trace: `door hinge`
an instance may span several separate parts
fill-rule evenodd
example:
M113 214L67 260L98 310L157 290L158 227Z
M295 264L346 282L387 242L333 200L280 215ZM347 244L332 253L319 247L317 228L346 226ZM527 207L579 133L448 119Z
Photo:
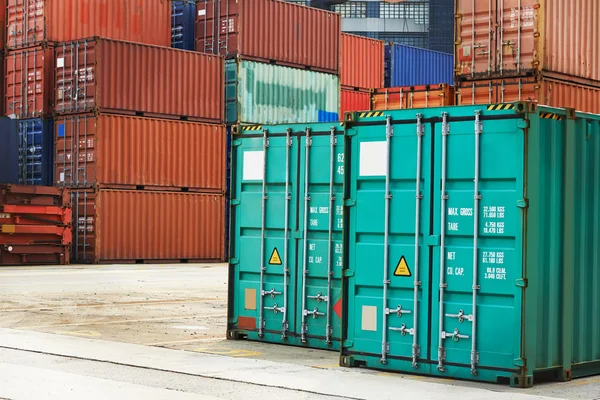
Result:
M351 207L356 205L356 201L352 199L347 199L344 201L344 205L347 207Z
M529 207L527 199L522 199L517 201L517 207L520 208L527 208Z
M237 206L241 204L241 201L237 199L232 199L230 202L231 205L233 206Z
M517 287L527 288L528 286L528 280L525 278L518 278L515 283Z
M242 143L241 139L236 139L231 142L232 147L233 146L238 146L242 144Z
M351 136L355 136L357 134L357 130L355 129L347 129L345 135L351 137Z
M239 264L239 260L236 258L231 258L229 262L230 265L237 265Z
M298 230L293 232L293 238L296 239L302 239L303 237L303 232Z
M529 121L530 120L522 119L517 123L517 127L521 129L528 129L529 127Z
M355 274L355 272L356 271L347 269L343 271L343 276L346 277L353 277Z
M426 236L425 244L428 246L433 246L431 247L440 246L440 243L441 245L440 236L438 235L431 235L427 237Z
M513 362L515 366L524 367L526 366L526 359L520 358L515 358Z
M350 348L354 346L354 345L353 341L348 340L344 340L343 345L344 348Z

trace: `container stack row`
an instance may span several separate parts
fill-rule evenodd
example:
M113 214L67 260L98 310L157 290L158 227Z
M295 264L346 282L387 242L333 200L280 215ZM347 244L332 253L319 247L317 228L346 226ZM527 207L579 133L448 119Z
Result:
M92 10L87 3L68 0L72 14L66 17L58 2L27 2L8 0L7 11L9 22L6 62L6 113L11 119L2 120L10 129L10 143L14 142L16 151L6 151L12 160L3 181L42 185L53 185L70 189L73 208L73 234L72 259L77 262L96 263L104 262L219 261L224 259L226 134L223 118L224 59L218 56L170 48L173 39L171 2L141 2L133 8L128 0L118 0L97 5L102 9ZM108 24L86 17L88 12L94 15L120 15L128 23ZM23 36L20 32L35 32Z
M595 0L585 0L574 2L567 0L555 0L543 2L532 0L473 3L469 0L456 0L457 16L455 28L455 71L458 103L463 105L497 103L531 100L546 105L558 107L572 107L583 112L600 113L600 104L597 100L600 95L600 37L594 24L600 17L600 11Z

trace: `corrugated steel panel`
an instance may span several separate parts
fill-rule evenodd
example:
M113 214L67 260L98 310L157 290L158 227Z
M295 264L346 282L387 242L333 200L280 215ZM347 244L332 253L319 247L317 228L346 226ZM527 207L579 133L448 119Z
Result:
M171 9L170 2L166 0L113 0L107 1L85 0L7 0L8 31L6 41L7 47L11 49L15 48L36 46L49 42L64 42L94 36L165 46L169 46L171 39L170 23Z
M234 124L275 124L288 122L293 123L306 123L324 121L337 121L339 110L339 78L335 75L312 71L242 60L227 60L226 73L227 123Z
M341 24L341 18L338 14L277 0L202 0L197 2L196 51L231 56L238 56L244 59L267 62L297 67L311 67L309 69L339 74L339 63Z
M593 80L600 81L600 32L596 23L600 18L600 8L595 0L505 0L501 2L474 2L470 0L457 0L457 15L462 16L457 20L455 36L457 40L455 48L457 74L469 77L492 77L521 75L527 72L546 70Z
M54 146L53 129L53 121L49 119L36 119L14 120L2 118L0 136L2 143L0 150L0 183L7 183L27 185L45 185L52 186L53 180L53 150Z
M439 85L413 86L409 87L389 88L376 89L372 95L373 110L389 110L409 108L424 108L454 105L455 101L455 93L453 85L441 84Z
M424 85L453 84L454 80L453 61L453 55L414 47L397 44L389 44L386 48L386 87L415 86Z
M90 263L121 262L201 261L222 261L224 257L224 221L225 195L155 191L139 191L102 189L98 191L73 190L74 238L73 244L74 258L79 262Z
M232 209L231 258L238 261L230 267L228 333L229 338L244 337L253 340L333 350L339 349L342 335L341 297L344 197L344 130L338 123L265 126L268 144L265 148L263 138L237 135L232 157L233 166L232 199L239 200ZM269 233L261 238L262 227ZM303 269L310 270L310 274L302 273ZM263 198L262 189L268 195ZM262 297L263 290L269 294Z
M457 92L457 104L462 105L497 103L506 103L529 100L544 105L555 107L572 107L579 111L600 114L600 88L546 78L512 78L458 83Z
M195 50L195 21L196 17L195 0L173 0L172 3L171 30L171 47L191 51Z
M6 78L4 82L5 100L5 115L15 118L35 118L52 114L52 106L54 82L53 63L55 50L51 47L41 47L12 51L5 57Z
M346 112L359 111L366 111L371 110L371 93L346 89L341 89L340 94L340 120L343 120L344 116Z
M101 110L130 113L136 115L170 117L177 118L181 117L210 122L223 122L223 95L224 61L222 57L162 47L126 42L95 38L66 43L56 47L56 70L55 111L60 114L77 113Z
M225 175L226 149L225 125L211 125L200 123L106 114L94 115L83 115L59 117L55 121L56 143L55 184L71 187L101 187L137 189L141 186L147 189L180 189L218 193L224 193L226 189Z
M525 103L499 104L391 111L372 118L360 118L346 123L346 197L352 205L344 210L344 297L346 317L341 364L449 378L508 383L521 387L531 387L539 378L563 381L599 373L600 345L600 207L600 116Z
M342 86L367 89L380 87L384 87L384 63L385 43L382 41L354 35L343 33L341 37L341 63L340 82Z

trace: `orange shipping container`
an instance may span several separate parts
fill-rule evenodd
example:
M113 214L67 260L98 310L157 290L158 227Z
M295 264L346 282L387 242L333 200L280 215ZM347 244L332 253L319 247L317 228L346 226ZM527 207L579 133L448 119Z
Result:
M171 2L167 0L111 0L107 1L87 0L3 0L6 6L1 10L6 10L8 21L3 27L7 26L6 44L9 49L41 45L48 42L52 43L69 41L94 36L165 46L170 46L171 34Z
M92 111L102 111L119 112L138 115L178 118L221 123L223 119L224 107L224 62L223 57L162 47L97 38L61 44L56 49L56 69L55 111L60 114L78 113Z
M530 100L546 106L565 108L573 108L578 111L600 114L600 87L594 87L542 77L538 79L531 78L523 79L517 78L470 82L462 82L457 89L457 104L462 105L507 103Z
M55 167L55 184L71 187L103 187L136 189L183 190L224 193L226 189L226 137L224 125L210 125L201 123L106 114L57 117L55 121L56 146Z
M196 33L196 51L231 56L238 56L243 59L266 62L295 67L308 67L312 70L338 74L339 66L341 19L339 14L277 0L215 0L207 1L201 0L196 3L197 14Z
M0 12L0 50L4 50L6 42L6 36L5 38L6 31L5 27L7 26L6 21L6 17L7 1L9 0L0 0L0 10L2 10L2 12Z
M508 0L488 1L456 0L456 8L457 22L455 26L455 58L457 74L469 77L490 77L522 75L528 72L551 71L598 81L600 77L600 29L597 23L600 19L600 8L597 0Z
M347 87L368 89L373 88L384 87L384 57L385 43L380 40L376 40L360 36L342 33L341 38L341 63L340 84Z
M73 198L74 230L73 252L75 261L87 263L144 262L171 262L222 261L224 257L225 195L174 192L115 190L102 189L97 191L89 190L72 190Z
M53 85L54 76L53 69L54 49L50 47L37 47L28 49L12 51L5 57L5 65L6 77L4 81L5 103L5 115L16 118L34 118L48 115L52 113Z
M455 102L454 87L446 84L434 85L407 87L376 89L372 97L372 104L373 110L387 110L411 108L422 108L448 106L454 105Z
M367 111L371 110L371 93L370 92L352 90L350 89L341 89L340 96L340 120L343 120L346 112L361 111Z

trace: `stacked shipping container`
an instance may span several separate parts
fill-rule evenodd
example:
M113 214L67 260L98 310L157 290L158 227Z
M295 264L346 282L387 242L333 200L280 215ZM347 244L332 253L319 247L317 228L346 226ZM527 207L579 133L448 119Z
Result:
M493 102L510 102L528 100L555 107L572 107L585 112L600 113L600 105L597 99L600 92L600 35L592 28L600 17L600 11L595 0L582 0L574 2L567 0L505 0L501 2L473 2L469 0L457 0L456 5L458 18L455 30L455 70L457 77L458 101L462 104L479 104Z

